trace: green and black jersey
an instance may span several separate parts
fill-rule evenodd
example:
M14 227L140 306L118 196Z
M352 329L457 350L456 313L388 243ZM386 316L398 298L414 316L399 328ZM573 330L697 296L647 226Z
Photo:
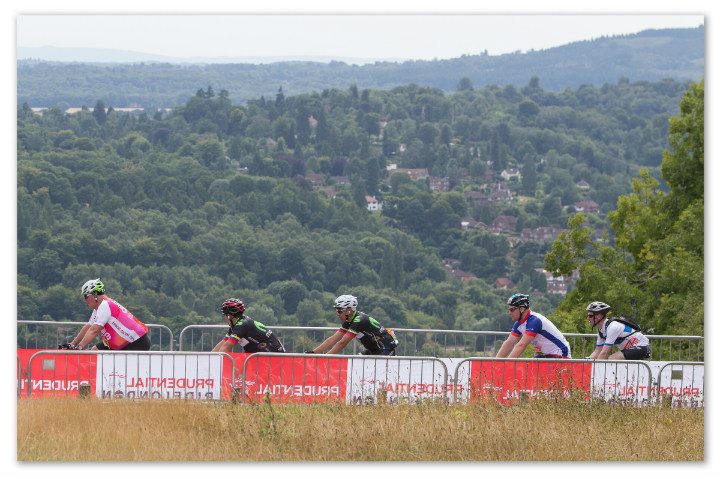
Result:
M265 352L285 352L284 347L274 333L263 324L253 320L246 315L242 320L238 321L234 326L229 329L224 339L241 345L246 353Z
M365 348L372 352L378 352L382 350L394 350L398 343L393 331L384 327L377 321L365 313L356 311L352 318L342 324L340 330L347 334L352 336L360 341Z

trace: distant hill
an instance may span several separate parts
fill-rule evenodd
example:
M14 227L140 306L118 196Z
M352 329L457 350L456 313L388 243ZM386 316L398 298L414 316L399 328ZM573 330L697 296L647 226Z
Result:
M94 105L100 98L108 106L170 107L185 103L198 89L210 86L217 91L226 90L234 104L262 97L273 99L281 87L285 95L316 92L334 88L344 90L354 84L359 89L388 89L411 83L438 88L446 92L455 91L461 79L466 79L465 85L479 88L489 85L522 87L536 76L545 90L556 91L588 85L615 84L621 76L631 81L656 81L667 78L679 81L699 81L705 74L705 43L704 26L696 28L648 30L636 34L604 37L543 50L499 55L468 55L448 60L390 62L356 65L340 62L286 61L264 64L238 63L189 64L150 58L142 63L51 62L36 60L18 60L18 104L27 103L30 107Z
M45 46L41 47L17 47L17 59L22 60L80 63L100 63L104 64L117 63L141 63L148 62L153 63L198 64L217 64L236 63L259 64L294 61L304 61L328 63L332 61L339 61L351 64L362 65L375 62L375 60L366 58L313 56L309 55L300 57L292 56L275 56L209 57L183 57L167 56L134 51L100 48L72 48ZM406 59L387 59L383 61L392 61L401 62Z

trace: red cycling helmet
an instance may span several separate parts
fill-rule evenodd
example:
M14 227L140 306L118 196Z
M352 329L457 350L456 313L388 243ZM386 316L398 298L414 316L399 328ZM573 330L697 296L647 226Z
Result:
M221 311L225 314L230 314L234 316L242 316L244 312L245 308L243 303L241 300L233 298L229 298L222 303L221 307Z

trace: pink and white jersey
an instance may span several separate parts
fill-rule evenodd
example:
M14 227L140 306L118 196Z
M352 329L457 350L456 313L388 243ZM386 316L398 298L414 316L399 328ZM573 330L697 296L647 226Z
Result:
M93 311L89 321L90 325L100 325L104 327L101 333L103 342L110 348L114 350L122 349L131 343L143 336L148 332L147 326L142 323L131 313L121 305L109 297L105 297L98 309Z

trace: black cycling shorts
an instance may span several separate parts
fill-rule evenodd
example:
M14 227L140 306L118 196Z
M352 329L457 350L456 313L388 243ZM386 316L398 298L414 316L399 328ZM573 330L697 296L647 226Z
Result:
M394 349L381 349L376 351L372 351L368 349L365 349L358 354L361 355L370 355L391 356L395 356L396 354Z
M637 346L628 348L622 350L623 355L626 360L642 360L650 357L650 352L648 346Z
M126 346L122 351L146 351L150 350L151 342L147 334L146 334ZM96 345L98 350L112 350L102 342L101 342Z

